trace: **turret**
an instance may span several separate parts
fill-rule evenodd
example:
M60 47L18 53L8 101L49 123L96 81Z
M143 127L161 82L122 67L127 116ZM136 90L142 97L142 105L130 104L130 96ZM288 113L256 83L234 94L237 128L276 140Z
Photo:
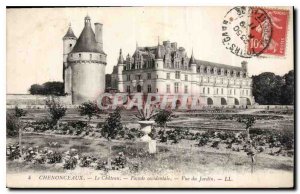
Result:
M72 93L71 92L71 69L68 64L67 61L68 54L71 52L75 44L76 44L77 38L74 34L74 33L70 24L67 32L63 38L63 72L64 88L64 92L68 94Z
M158 44L155 54L155 67L158 69L163 69L163 55L161 45L160 45L158 40Z
M124 83L123 82L123 77L124 63L124 59L122 53L122 49L120 49L118 61L117 68L118 66L118 91L120 92L124 92L124 86L123 88Z
M193 53L193 49L192 51L191 57L189 63L189 64L193 73L197 73L196 64L196 63Z

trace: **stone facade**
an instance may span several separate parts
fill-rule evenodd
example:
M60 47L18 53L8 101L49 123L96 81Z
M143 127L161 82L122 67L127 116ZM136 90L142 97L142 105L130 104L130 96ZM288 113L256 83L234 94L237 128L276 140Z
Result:
M138 92L147 93L153 93L173 95L187 94L199 96L198 102L204 105L216 106L235 105L253 105L255 102L252 93L252 80L248 75L246 62L242 62L240 67L214 63L195 59L192 53L190 58L183 47L177 48L177 42L164 41L162 45L158 44L157 46L149 47L136 47L136 50L132 56L128 55L124 60L121 49L119 57L118 64L113 68L113 72L111 76L111 87L119 92L134 93Z
M98 23L95 23L95 34L91 26L90 18L88 15L84 20L84 28L80 35L78 39L74 34L70 25L66 34L63 38L63 44L64 48L63 59L64 64L63 67L63 76L65 87L65 93L72 96L72 104L80 104L87 101L95 101L97 98L97 96L105 91L105 77L106 55L103 50L102 31L102 24Z

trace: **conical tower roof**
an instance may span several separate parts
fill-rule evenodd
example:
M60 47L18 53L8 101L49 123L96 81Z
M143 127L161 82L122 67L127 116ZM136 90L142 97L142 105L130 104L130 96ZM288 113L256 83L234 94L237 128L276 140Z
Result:
M156 60L157 59L163 59L163 57L161 45L158 44L155 55Z
M118 62L118 64L124 64L124 59L122 53L122 49L120 49L119 57Z
M67 32L63 38L64 39L70 38L74 38L77 39L77 38L74 33L71 27L71 26L70 24Z
M190 59L189 64L196 64L196 62L193 54L193 50L192 49L192 54Z
M85 18L85 24L84 28L79 37L72 51L73 53L76 52L91 52L102 53L102 51L98 47L96 41L95 34L91 26L90 19L90 17L88 16L86 17Z

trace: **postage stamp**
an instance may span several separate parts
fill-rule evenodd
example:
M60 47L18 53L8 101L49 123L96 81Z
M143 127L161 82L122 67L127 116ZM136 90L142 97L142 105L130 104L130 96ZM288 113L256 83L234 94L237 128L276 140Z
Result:
M228 11L224 18L222 25L222 42L226 49L227 49L232 53L238 56L245 58L250 58L254 56L265 56L269 55L278 56L285 56L286 41L286 37L288 20L288 11L284 10L267 9L259 7L248 7L242 6L240 7L235 7Z
M265 9L263 10L268 14L269 20L270 22L271 20L272 31L272 35L268 45L264 50L262 54L266 55L285 56L286 48L286 38L289 12L287 10ZM265 24L268 20L263 20L265 21L262 21L261 25L257 25L256 27L251 27L250 30L250 34L258 38L252 38L248 48L250 50L254 50L255 53L260 51L261 49L265 47L264 38L266 35L267 37L266 32L263 31L263 26L269 24ZM260 8L254 8L254 13L251 17L251 24L256 21L257 21L256 18L260 17L257 11Z

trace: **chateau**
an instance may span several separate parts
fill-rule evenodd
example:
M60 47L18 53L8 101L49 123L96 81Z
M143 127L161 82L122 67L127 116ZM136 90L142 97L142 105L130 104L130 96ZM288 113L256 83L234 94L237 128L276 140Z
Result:
M147 47L137 47L133 55L128 55L125 60L120 49L118 64L113 68L113 72L111 76L111 88L115 89L119 92L134 93L138 92L147 93L153 93L173 95L187 94L199 96L198 103L205 105L215 106L230 105L243 105L241 106L252 105L255 103L252 93L252 79L247 75L247 62L242 62L240 67L214 63L195 59L192 52L190 58L183 47L178 48L176 42L164 41L162 45L158 44L157 46Z
M65 92L72 97L72 104L80 104L87 101L92 101L96 100L97 96L105 91L105 76L106 56L107 56L103 50L102 29L103 28L102 24L98 23L94 23L95 29L95 34L91 26L91 18L87 15L84 20L84 27L78 39L74 34L70 25L66 34L63 38L63 76Z
M229 105L253 105L255 102L252 93L252 81L247 72L247 63L243 61L240 67L214 63L195 59L193 53L188 58L187 53L183 47L178 47L176 42L164 41L162 45L147 47L142 47L136 46L136 50L132 56L128 54L125 59L121 49L120 51L117 65L113 66L113 71L110 77L105 75L106 57L107 56L103 50L103 44L102 35L103 25L99 23L95 23L95 34L91 25L91 18L87 15L84 19L84 27L78 39L74 34L70 25L66 34L63 38L63 75L65 91L72 99L72 104L80 104L87 101L95 101L100 94L105 92L105 86L110 84L110 88L117 92L132 94L137 93L153 93L173 95L187 94L195 96L199 96L198 102L204 105L216 106Z

